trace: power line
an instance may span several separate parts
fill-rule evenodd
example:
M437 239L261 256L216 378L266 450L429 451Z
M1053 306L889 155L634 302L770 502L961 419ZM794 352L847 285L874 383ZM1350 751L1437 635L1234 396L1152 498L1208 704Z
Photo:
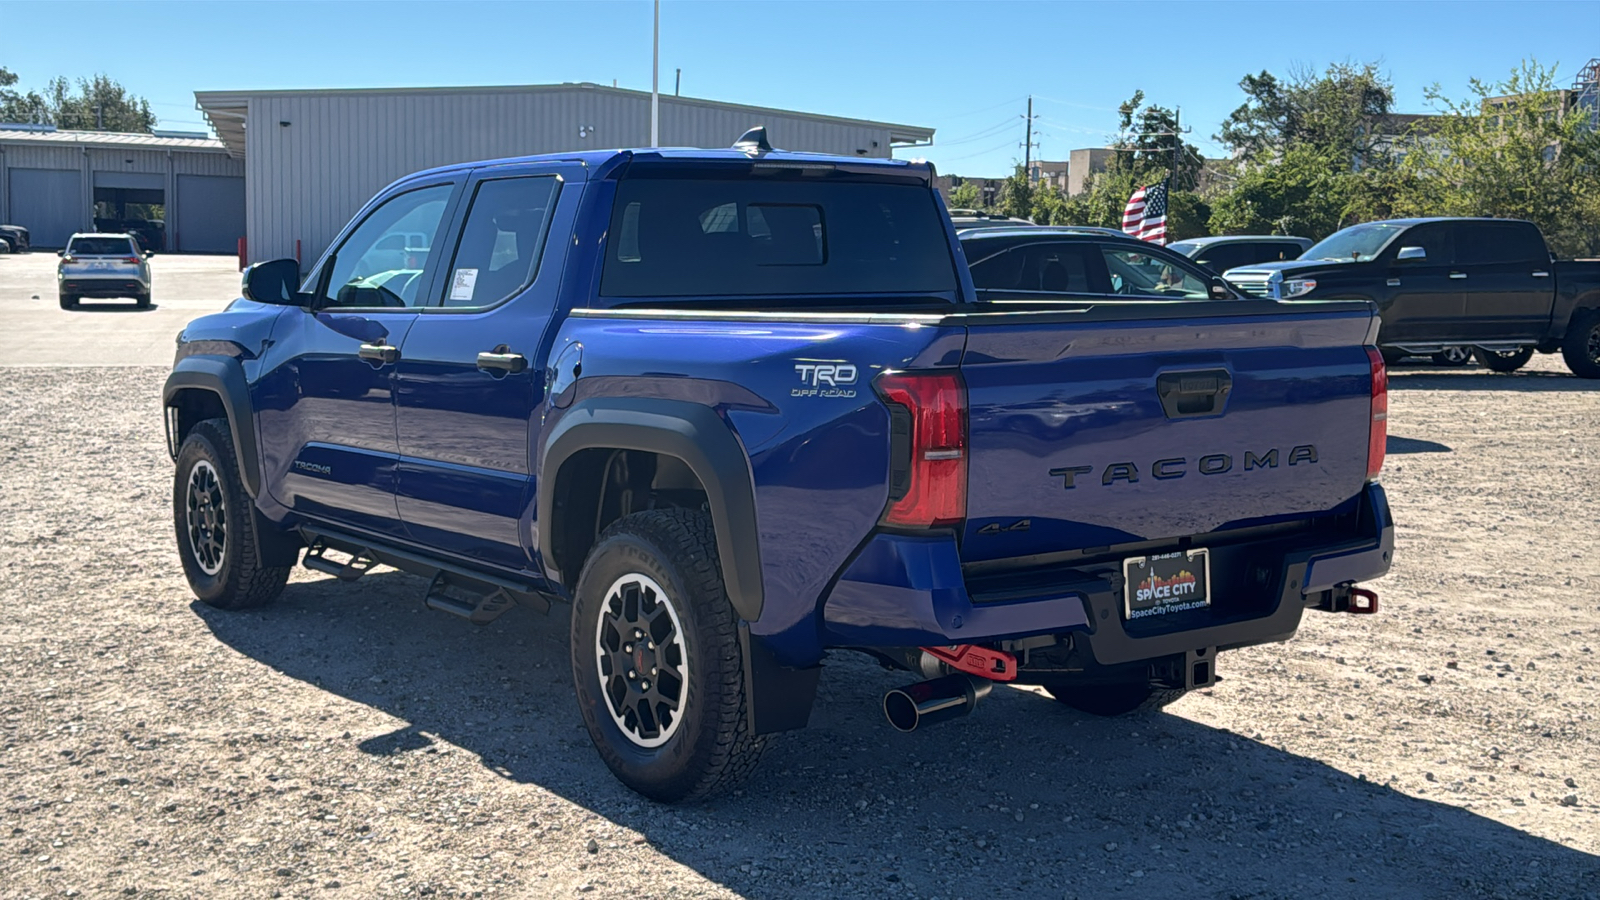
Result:
M1044 100L1050 102L1072 107L1097 111L1116 112L1120 112L1120 108L1114 108L1102 107L1057 99L1038 95L1034 95L1036 99Z
M984 150L961 156L950 158L944 158L944 162L952 162L984 155L1014 146L1011 140L1009 139L1004 142Z
M993 105L963 113L943 116L942 118L947 119L961 118L1005 107L1010 107L1018 101L1024 98L1019 96Z
M953 140L936 142L941 146L950 146L962 144L984 139L1014 127L1014 119L1010 117L980 131Z

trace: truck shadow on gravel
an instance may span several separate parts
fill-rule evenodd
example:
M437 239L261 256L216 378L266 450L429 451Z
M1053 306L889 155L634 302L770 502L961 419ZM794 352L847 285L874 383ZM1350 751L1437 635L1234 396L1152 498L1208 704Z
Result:
M1073 712L1037 693L1000 687L971 717L905 736L882 720L881 693L912 679L847 653L830 660L808 730L779 736L751 780L737 794L708 804L674 808L647 802L612 780L582 729L568 670L566 605L545 616L517 609L484 628L421 607L422 580L385 570L356 583L296 582L271 609L240 614L193 606L220 641L280 672L408 722L388 734L351 734L342 753L390 755L426 754L445 741L478 756L515 802L516 784L535 784L646 838L656 850L732 891L758 897L1180 896L1233 898L1326 897L1578 897L1600 893L1600 859L1460 809L1382 787L1386 771L1358 761L1359 746L1337 767L1169 713L1104 721ZM587 857L581 850L589 835L571 827L544 839L572 843L560 857L593 861L586 873L604 894L607 865L638 866L625 837ZM1222 682L1213 693L1180 700L1179 712L1247 695L1241 682ZM528 796L529 817L548 818L537 796ZM1342 720L1304 725L1337 734ZM1356 698L1345 712L1367 716ZM1272 714L1292 720L1295 710L1279 707Z
M1420 390L1499 391L1526 392L1573 392L1600 391L1600 381L1578 378L1566 372L1528 370L1502 374L1480 369L1389 371L1389 388L1394 391Z

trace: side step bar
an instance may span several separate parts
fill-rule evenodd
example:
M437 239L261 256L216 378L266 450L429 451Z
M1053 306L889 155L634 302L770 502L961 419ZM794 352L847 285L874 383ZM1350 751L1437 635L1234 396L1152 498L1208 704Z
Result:
M308 568L334 576L345 581L356 581L379 563L431 579L423 601L427 607L460 616L476 624L487 624L515 605L524 605L542 612L549 612L552 598L533 584L460 566L356 535L303 525L299 530L308 548L302 563ZM350 559L344 563L326 555L330 550L348 555Z

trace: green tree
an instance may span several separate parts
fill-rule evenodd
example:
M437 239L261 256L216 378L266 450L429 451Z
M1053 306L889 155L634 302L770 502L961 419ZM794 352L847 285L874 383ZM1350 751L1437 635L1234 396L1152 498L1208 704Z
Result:
M53 125L65 130L98 130L139 133L148 133L155 127L156 119L147 100L131 93L119 83L104 74L77 81L75 89L65 78L58 77L50 80L42 94L37 91L20 92L14 87L20 78L6 69L0 67L0 121Z
M1198 183L1203 160L1195 146L1182 141L1177 131L1179 118L1174 110L1155 105L1146 105L1144 92L1139 90L1119 107L1119 125L1121 137L1114 146L1119 150L1108 167L1131 171L1141 183L1154 184L1171 173L1173 177L1172 190L1193 190ZM1174 167L1175 150L1177 162Z
M1229 148L1239 160L1250 163L1271 162L1293 148L1308 147L1342 160L1353 168L1359 160L1367 160L1383 148L1386 120L1392 115L1393 88L1374 63L1357 64L1333 64L1320 74L1307 69L1294 70L1285 82L1268 71L1245 76L1239 84L1247 99L1223 123L1215 139Z
M1012 174L1003 182L999 204L999 211L1008 216L1028 218L1032 213L1035 188L1030 182L1024 167L1018 164Z
M949 204L950 208L971 209L979 209L981 202L981 193L977 182L967 180L956 186L950 191Z
M1539 225L1558 255L1590 255L1600 252L1600 137L1587 127L1587 118L1581 110L1566 107L1553 70L1528 59L1500 82L1471 81L1468 99L1450 100L1436 84L1427 94L1442 114L1403 162L1406 176L1414 182L1409 201L1435 214L1508 217L1530 220Z

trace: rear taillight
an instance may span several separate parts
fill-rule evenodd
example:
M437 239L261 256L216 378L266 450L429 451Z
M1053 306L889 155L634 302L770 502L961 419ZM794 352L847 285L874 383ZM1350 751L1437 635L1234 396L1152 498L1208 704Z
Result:
M77 261L75 257L68 255L62 256L62 261L65 263L73 263Z
M877 377L876 390L891 407L891 504L882 521L886 524L901 527L924 528L961 523L966 514L967 456L967 416L965 388L958 373L929 374L890 372Z
M140 262L140 258L136 256L132 256L123 259L123 261L129 263L136 264Z
M1368 479L1374 479L1380 472L1385 458L1387 431L1388 394L1386 364L1379 350L1369 346L1366 351L1369 358L1371 375L1371 416L1367 470Z

